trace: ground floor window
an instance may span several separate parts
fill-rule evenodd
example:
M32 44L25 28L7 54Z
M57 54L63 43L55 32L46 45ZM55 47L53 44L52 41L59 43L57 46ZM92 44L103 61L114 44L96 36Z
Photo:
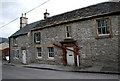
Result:
M19 58L19 50L16 50L16 57Z
M54 48L52 47L48 47L48 58L53 59L54 57Z
M13 54L14 59L15 58L19 58L19 50L17 48L16 50L12 50Z
M37 55L38 59L40 57L42 57L41 48L42 47L38 48L37 49Z

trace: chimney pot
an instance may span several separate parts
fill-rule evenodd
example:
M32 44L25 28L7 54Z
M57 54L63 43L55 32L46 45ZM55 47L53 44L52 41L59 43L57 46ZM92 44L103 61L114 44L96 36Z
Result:
M44 14L44 19L47 19L49 17L49 13L47 12L47 8L46 11Z

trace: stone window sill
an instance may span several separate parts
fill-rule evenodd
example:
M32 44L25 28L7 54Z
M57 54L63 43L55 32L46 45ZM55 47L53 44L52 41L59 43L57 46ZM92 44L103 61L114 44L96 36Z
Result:
M98 39L108 38L112 38L112 35L108 34L110 35L100 35L99 37L99 35L95 38Z
M37 57L39 58L36 58L36 60L45 60L41 57Z
M49 59L51 58L47 59L47 61L55 62L55 59Z

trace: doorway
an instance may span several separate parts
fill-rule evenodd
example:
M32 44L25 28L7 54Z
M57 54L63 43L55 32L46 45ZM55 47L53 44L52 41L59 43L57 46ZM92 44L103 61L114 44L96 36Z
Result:
M74 52L70 51L71 50L66 50L67 63L69 65L75 65ZM66 47L69 49L73 50L73 47Z
M27 60L26 62L26 50L22 50L22 63L25 64L26 64Z

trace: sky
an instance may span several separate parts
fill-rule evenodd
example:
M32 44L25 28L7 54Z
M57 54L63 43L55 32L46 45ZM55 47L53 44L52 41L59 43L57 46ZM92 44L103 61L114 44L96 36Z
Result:
M0 0L0 37L4 37L6 38L10 36L20 29L20 18L22 13L25 13L43 3L47 1L48 1L48 2L41 6L28 13L27 13L26 17L27 15L28 20L28 24L34 22L44 19L44 15L42 14L45 12L46 8L50 14L50 17L56 15L70 11L81 8L95 4L103 2L107 2L111 0ZM3 26L13 20L16 19L15 21L5 26Z

